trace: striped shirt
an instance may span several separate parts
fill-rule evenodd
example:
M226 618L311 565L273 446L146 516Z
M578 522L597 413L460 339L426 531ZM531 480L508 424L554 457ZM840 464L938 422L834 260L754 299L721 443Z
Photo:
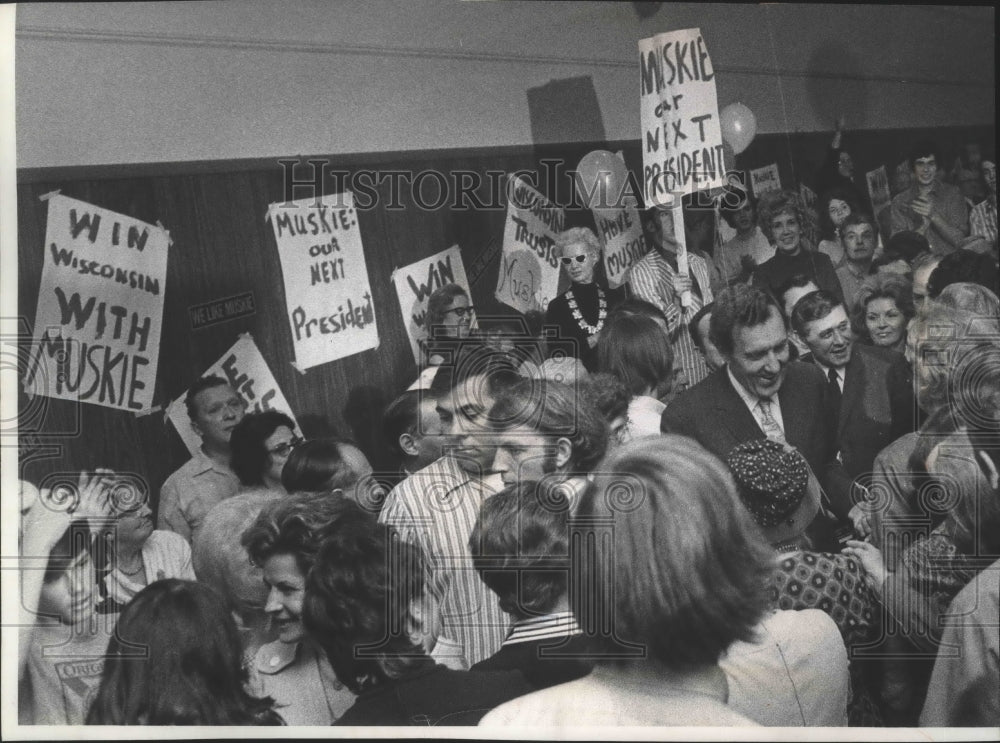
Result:
M489 484L464 472L451 456L445 456L404 480L389 493L378 520L396 528L403 540L418 547L426 560L431 574L428 589L441 607L442 633L461 642L468 662L474 664L491 656L500 648L510 619L499 607L497 598L481 580L472 563L468 542L483 501L495 492Z
M668 329L672 333L678 332L673 345L673 350L685 373L688 386L694 386L708 375L709 371L705 362L690 336L687 327L691 319L703 305L713 301L708 268L703 258L688 252L689 275L700 291L692 290L690 307L681 309L679 297L675 295L672 282L677 270L657 250L652 250L631 268L630 284L635 295L657 306L667 317Z
M971 234L983 237L995 247L998 239L997 208L996 202L988 199L973 207L970 213Z
M514 623L507 638L504 642L504 646L545 639L566 637L583 633L571 611L564 611L518 621Z

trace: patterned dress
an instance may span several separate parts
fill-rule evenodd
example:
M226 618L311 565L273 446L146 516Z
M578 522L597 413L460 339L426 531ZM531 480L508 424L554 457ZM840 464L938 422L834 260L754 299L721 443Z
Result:
M849 654L852 695L848 708L848 721L850 726L879 726L884 723L878 706L871 666L851 657L852 648L868 645L876 641L881 631L881 613L877 610L878 601L870 586L866 572L854 559L841 554L798 551L780 555L774 583L771 588L771 600L774 607L784 610L820 609L833 619L841 633Z

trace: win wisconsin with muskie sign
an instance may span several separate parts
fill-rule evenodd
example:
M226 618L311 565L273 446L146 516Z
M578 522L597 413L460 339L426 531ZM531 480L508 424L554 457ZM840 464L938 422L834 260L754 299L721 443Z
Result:
M59 194L49 197L43 266L30 355L26 367L25 389L28 394L83 402L135 412L150 410L154 394L166 283L169 235L163 228Z

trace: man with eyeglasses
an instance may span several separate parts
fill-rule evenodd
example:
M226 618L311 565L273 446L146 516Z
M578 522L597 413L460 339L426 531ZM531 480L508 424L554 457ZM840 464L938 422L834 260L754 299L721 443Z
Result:
M232 430L244 417L246 404L233 387L221 377L210 375L200 379L191 386L185 398L185 403L194 431L202 438L202 445L193 457L170 476L161 488L157 521L158 528L176 532L190 542L193 534L212 507L235 494L241 485L230 465L230 438Z
M873 220L868 214L858 211L847 216L842 223L840 229L845 250L844 263L835 270L842 289L847 311L850 313L854 311L861 286L865 279L876 272L873 262L877 241L877 229Z
M913 176L911 185L893 198L891 209L892 234L905 230L915 231L927 238L932 252L938 255L945 255L959 248L969 232L969 209L959 189L940 180L937 176L939 158L934 144L929 141L919 141L911 149L908 160Z

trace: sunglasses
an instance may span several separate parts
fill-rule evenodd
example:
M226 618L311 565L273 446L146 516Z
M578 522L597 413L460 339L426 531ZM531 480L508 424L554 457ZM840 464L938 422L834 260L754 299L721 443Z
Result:
M474 309L471 305L467 307L457 307L449 309L444 311L444 314L455 313L459 318L463 318L467 315L471 317Z
M585 262L588 256L586 254L582 254L574 257L562 257L561 261L563 265L570 265L574 260L579 263Z
M293 449L305 442L303 438L297 436L275 447L267 450L270 454L284 457L290 454Z

